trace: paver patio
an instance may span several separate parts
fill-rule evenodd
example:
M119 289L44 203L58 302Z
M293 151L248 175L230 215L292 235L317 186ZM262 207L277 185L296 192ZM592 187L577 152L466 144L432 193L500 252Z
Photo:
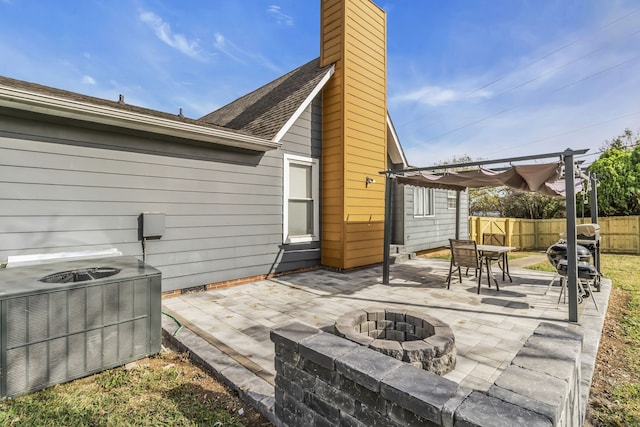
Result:
M193 331L215 354L213 366L224 377L224 370L237 376L226 380L240 389L247 388L253 374L272 386L274 375L274 347L269 335L270 329L294 320L302 321L330 332L336 319L346 312L367 307L384 307L417 311L437 318L449 324L455 335L457 351L457 365L444 377L470 388L485 391L511 362L515 355L540 322L545 321L584 329L585 339L582 367L584 390L588 391L611 286L609 281L603 280L601 292L594 293L599 309L598 313L590 297L579 305L580 325L568 324L568 305L558 301L560 289L557 283L544 295L553 274L528 270L512 266L513 283L501 281L496 270L501 291L487 287L485 275L480 295L476 294L476 281L472 273L460 283L455 277L448 291L445 282L448 271L449 261L419 258L405 263L391 265L390 285L381 284L382 270L380 266L342 273L322 269L221 289L185 294L163 300L163 309L182 321L190 331L180 331L175 338L180 341ZM269 389L263 387L257 398L268 408ZM166 317L162 325L170 333L176 330L176 325ZM247 375L238 375L240 366L245 368ZM194 344L183 344L195 353Z

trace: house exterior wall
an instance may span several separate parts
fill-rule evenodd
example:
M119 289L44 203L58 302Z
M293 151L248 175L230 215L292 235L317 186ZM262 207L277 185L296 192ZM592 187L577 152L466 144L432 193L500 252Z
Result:
M404 206L402 219L404 230L402 237L402 243L397 244L404 244L407 252L413 252L442 247L449 244L449 239L455 238L456 209L447 208L447 191L434 189L434 215L430 217L414 217L413 202L413 186L400 185L399 193L403 195L405 202L400 206ZM468 216L468 192L462 192L460 198L460 239L467 239L469 235Z
M307 109L283 139L282 149L264 153L233 151L218 148L116 133L114 129L92 129L77 127L70 123L51 123L40 118L14 117L0 113L0 263L6 262L9 255L63 252L110 248L117 248L127 255L142 257L142 247L138 237L138 216L143 212L165 212L167 229L161 239L147 242L147 262L163 272L163 291L172 290L314 266L320 263L319 242L297 245L282 245L283 187L283 152L319 158L321 148L320 99L316 99Z
M384 12L369 0L324 0L321 11L321 66L335 63L335 73L323 90L323 104L322 243L322 263L328 266L345 269L381 262L383 255L384 211L384 181L377 173L386 168L387 153L386 96L386 17ZM376 183L365 186L366 177L377 178Z

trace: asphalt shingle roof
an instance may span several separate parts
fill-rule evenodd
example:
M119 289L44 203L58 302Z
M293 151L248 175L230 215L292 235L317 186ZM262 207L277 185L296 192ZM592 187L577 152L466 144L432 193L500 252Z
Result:
M73 92L33 83L2 76L0 76L0 85L29 92L45 95L67 100L76 101L92 105L103 106L114 108L125 111L129 111L150 116L173 120L179 122L192 124L210 128L233 132L244 135L251 135L246 132L227 128L210 123L189 118L176 114L172 114L133 105L122 102L115 101L94 97Z
M244 96L199 119L208 123L239 131L243 131L255 136L272 140L327 73L332 65L320 67L320 60L317 58Z

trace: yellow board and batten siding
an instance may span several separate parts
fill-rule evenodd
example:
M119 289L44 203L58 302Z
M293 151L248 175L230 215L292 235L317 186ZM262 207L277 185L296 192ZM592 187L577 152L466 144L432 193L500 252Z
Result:
M383 257L384 211L384 180L377 172L386 169L387 148L386 98L386 14L370 0L323 0L321 14L321 65L335 64L335 73L323 90L322 209L322 264L341 269L347 269L381 262ZM366 177L374 178L376 182L366 187Z

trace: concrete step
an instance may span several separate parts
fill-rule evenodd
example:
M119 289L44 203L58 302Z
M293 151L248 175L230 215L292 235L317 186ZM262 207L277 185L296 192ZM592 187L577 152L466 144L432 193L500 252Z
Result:
M414 253L391 253L390 256L390 263L393 264L397 264L409 261L410 260L416 259L416 254Z

